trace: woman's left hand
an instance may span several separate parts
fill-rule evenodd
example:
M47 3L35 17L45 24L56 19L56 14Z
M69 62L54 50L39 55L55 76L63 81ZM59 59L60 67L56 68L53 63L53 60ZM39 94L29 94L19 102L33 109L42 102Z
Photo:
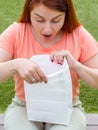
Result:
M56 61L55 62L62 65L64 60L65 57L67 61L70 69L74 70L76 66L79 62L74 59L74 58L69 51L65 50L60 50L62 51L54 51L50 54L50 58L52 62Z

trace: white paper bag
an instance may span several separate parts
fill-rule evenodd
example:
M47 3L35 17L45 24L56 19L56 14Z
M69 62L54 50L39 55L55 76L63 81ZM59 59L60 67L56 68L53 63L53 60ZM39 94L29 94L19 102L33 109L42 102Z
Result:
M50 59L49 55L36 55L32 57L31 60L34 61L39 64L39 65L44 72L48 78L48 83L44 83L30 84L26 82L24 82L25 91L26 101L27 112L28 120L43 122L47 122L50 123L67 125L69 124L72 112L72 86L70 74L68 65L65 59L63 65L60 65L54 62L52 63L50 60Z

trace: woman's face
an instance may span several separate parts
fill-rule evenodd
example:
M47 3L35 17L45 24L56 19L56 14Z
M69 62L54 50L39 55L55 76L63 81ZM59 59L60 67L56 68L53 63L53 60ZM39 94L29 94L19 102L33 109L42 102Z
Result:
M39 5L38 3L36 6L34 6L33 10L32 10L30 15L31 19L31 26L34 33L39 39L46 42L47 41L49 42L50 41L54 39L55 39L55 38L59 33L60 32L65 20L65 13L63 12L61 12L57 10L51 9L47 7L42 4Z

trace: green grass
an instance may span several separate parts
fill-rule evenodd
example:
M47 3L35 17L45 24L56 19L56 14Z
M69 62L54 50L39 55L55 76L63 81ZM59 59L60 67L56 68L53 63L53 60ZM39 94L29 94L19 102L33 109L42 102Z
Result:
M77 14L81 22L84 26L95 38L98 42L98 0L73 0L75 5L76 11ZM12 22L17 21L17 19L18 19L22 9L24 0L17 0L15 1L11 0L7 1L3 0L0 0L0 33L9 26ZM81 80L80 91L80 98L83 103L83 107L84 107L86 112L93 113L98 113L98 90L90 88L83 82ZM4 112L9 104L10 104L11 100L14 95L14 81L11 79L8 80L0 84L0 113Z
M80 100L81 100L83 104L83 108L84 107L86 112L89 113L98 113L98 90L91 88L90 89L88 85L87 85L82 81L79 82L81 83L80 90Z
M11 101L11 100L14 95L14 82L12 78L10 78L10 79L0 84L0 113L3 113L6 109L9 103L10 105Z
M98 42L98 0L73 0L74 2L77 14L78 17L80 21L84 26L94 37Z
M24 0L14 0L16 1L10 0L0 0L0 33L9 26L12 22L17 21L18 17L19 18L23 5Z

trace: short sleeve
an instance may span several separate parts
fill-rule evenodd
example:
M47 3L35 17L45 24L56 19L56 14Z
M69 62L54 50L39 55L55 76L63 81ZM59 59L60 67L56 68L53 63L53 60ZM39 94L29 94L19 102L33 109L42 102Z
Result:
M0 48L2 48L6 50L13 56L14 50L14 45L16 41L16 34L17 30L16 32L17 27L16 29L16 23L14 23L8 27L0 36Z
M85 62L98 53L98 43L97 42L89 32L82 26L81 25L79 32L79 39L81 46L81 50L80 57L79 61L83 63L84 62Z

